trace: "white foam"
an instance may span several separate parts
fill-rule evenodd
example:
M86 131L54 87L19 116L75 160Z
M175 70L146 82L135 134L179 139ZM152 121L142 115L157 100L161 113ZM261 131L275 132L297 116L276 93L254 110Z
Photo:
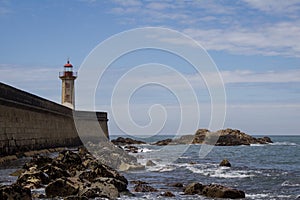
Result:
M203 174L201 175L208 176L218 178L243 178L252 177L255 175L249 173L248 171L238 170L231 170L230 168L226 167L214 168L210 168L202 169L196 168L192 166L189 166L186 168L194 173Z
M270 199L277 198L275 199L280 198L285 198L290 199L294 196L290 195L276 195L268 193L269 194L246 194L246 198L256 199L255 200L262 198L264 199L266 198Z
M284 181L281 185L281 186L294 187L299 187L300 185L299 183L292 183L288 181Z
M298 146L298 144L291 142L277 142L273 143L269 143L268 145L272 145L287 146Z

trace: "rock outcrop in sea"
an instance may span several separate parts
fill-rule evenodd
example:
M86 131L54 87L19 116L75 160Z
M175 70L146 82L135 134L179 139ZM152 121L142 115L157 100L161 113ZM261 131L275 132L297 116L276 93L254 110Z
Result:
M198 129L194 135L185 135L173 140L169 139L164 140L154 143L155 145L182 144L206 144L218 146L235 146L240 145L261 144L265 144L272 143L272 141L269 137L257 138L256 138L236 129L231 129L227 128L229 129L225 129L214 132L212 132L207 129Z

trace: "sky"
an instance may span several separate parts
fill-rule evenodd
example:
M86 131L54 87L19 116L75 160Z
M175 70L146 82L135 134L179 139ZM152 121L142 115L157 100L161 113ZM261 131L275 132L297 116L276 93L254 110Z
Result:
M80 67L92 50L102 42L115 35L132 29L148 27L158 27L172 29L184 34L196 41L205 49L221 74L226 94L226 115L223 128L239 129L252 135L300 135L300 2L296 0L283 1L279 0L210 0L184 1L98 0L25 0L0 0L0 81L58 103L61 101L61 81L57 75L69 57L75 71L80 71ZM201 118L199 128L209 127L212 106L210 92L203 82L194 81L200 78L185 60L168 52L150 49L131 52L114 61L99 82L95 96L96 109L109 112L109 128L111 134L119 134L123 131L116 124L111 106L111 101L115 84L132 68L145 64L158 63L172 67L186 77L195 91L200 109ZM186 127L193 123L194 109L191 105L179 103L177 94L158 84L150 84L142 87L128 98L120 97L129 102L132 118L139 126L146 126L153 121L148 113L151 106L159 104L165 108L154 109L153 117L164 122L160 134L174 134L182 121L180 113L186 107L191 114L187 119ZM153 76L175 87L177 82L173 75L157 70L153 73L154 65L150 65L148 74L141 74L132 80L136 83L141 79L151 82ZM170 38L167 42L183 46L190 45ZM75 105L80 108L84 109L84 105Z

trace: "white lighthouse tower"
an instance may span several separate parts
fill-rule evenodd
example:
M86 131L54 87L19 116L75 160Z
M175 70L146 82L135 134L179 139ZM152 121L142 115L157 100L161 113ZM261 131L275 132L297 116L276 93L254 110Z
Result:
M63 71L59 73L59 77L62 81L62 104L73 109L75 109L75 95L74 84L75 80L77 77L77 72L73 72L73 67L70 63L69 58L67 62L64 66L64 71Z

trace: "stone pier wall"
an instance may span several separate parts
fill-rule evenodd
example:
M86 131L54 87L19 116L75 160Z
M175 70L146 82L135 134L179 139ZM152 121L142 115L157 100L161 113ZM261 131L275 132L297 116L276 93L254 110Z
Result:
M0 156L9 155L15 153L48 148L77 146L82 144L77 132L77 124L74 123L73 110L61 105L31 94L1 83L0 84ZM108 137L107 118L107 113L103 112L90 112L76 111L74 116L82 124L82 127L88 127L89 120L96 121L101 126L103 134ZM82 117L85 115L91 116L96 115L96 120L90 117Z

